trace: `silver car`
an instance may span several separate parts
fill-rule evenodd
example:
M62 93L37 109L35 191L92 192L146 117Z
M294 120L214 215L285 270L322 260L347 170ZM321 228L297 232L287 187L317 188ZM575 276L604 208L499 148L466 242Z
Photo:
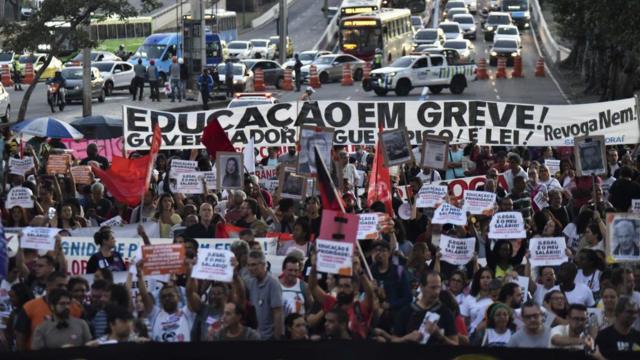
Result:
M327 83L333 81L338 81L342 80L343 66L348 63L351 64L352 77L356 81L361 80L363 75L363 69L365 62L349 54L332 54L330 55L324 55L320 57L313 63L317 68L319 79L321 83ZM301 73L303 81L308 81L310 65L302 66Z
M255 70L259 68L263 70L264 78L265 85L270 85L280 89L284 80L284 69L281 65L276 62L271 60L255 59L248 59L240 61L247 66L247 68L255 74Z
M322 50L312 50L308 51L304 51L298 54L300 60L303 65L309 65L319 57L323 55L328 55L332 53L330 51ZM295 62L295 58L287 60L283 66L287 69L293 69Z

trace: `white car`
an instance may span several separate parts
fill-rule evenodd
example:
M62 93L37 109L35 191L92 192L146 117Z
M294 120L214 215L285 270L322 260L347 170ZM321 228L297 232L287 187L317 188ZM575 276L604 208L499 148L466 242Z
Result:
M2 84L0 82L0 119L1 119L3 123L8 123L10 120L10 113L11 105L10 107L11 102L9 93L6 90Z
M253 46L254 52L254 58L259 54L262 59L275 59L275 45L270 43L268 39L253 39L250 41Z
M13 51L0 51L0 70L4 65L8 65L8 66L10 70L11 71L13 67L13 61L15 54Z
M227 44L229 59L250 59L254 57L254 51L253 46L250 41L232 41Z
M233 63L233 80L232 91L241 93L246 92L253 91L254 75L252 71L247 68L246 64L239 62L241 63ZM222 85L221 88L226 89L225 63L217 64L218 75L219 73L219 79Z
M442 29L445 34L445 39L448 40L462 39L463 37L463 33L459 23L446 21L447 22L444 22L440 23L439 28Z
M444 43L445 39L445 35L442 29L438 28L439 29L434 29L424 29L418 30L414 36L413 42L417 46L429 44L440 44Z
M298 54L300 61L304 66L309 65L313 62L319 57L323 55L330 55L331 53L330 51L322 50L311 50L309 51L304 51ZM287 60L283 66L287 69L293 69L295 63L295 59L293 58Z
M471 41L466 39L459 39L455 40L449 40L444 43L443 48L446 49L451 49L455 50L460 56L461 61L466 62L475 62L475 54L476 56L475 48Z
M522 47L521 39L519 31L517 26L513 25L499 25L496 30L494 36L494 42L499 39L504 39L515 40L518 44L519 47Z
M105 96L111 96L114 90L129 89L132 80L135 76L133 65L123 61L105 61L103 62L98 62L92 63L92 66L96 67L100 72L104 80L104 84Z
M471 39L475 40L477 36L476 35L477 29L475 20L473 15L469 14L458 14L453 16L453 21L459 23L463 33L463 37L467 39Z

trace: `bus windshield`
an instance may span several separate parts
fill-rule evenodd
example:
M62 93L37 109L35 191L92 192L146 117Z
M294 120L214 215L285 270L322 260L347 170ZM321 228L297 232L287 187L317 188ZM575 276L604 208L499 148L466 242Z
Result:
M343 46L344 49L354 50L356 49L360 52L373 51L377 48L382 48L379 38L375 33L375 28L364 28L358 29L348 28L342 30Z
M503 11L527 11L528 9L528 1L526 0L503 0L502 5Z
M166 47L166 45L147 45L143 44L136 52L134 56L145 58L154 59L162 57Z

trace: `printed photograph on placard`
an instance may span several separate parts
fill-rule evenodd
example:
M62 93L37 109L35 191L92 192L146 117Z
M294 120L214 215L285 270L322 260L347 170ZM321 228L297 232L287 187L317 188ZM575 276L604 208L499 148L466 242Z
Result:
M290 198L296 200L300 200L304 198L306 193L307 178L302 176L295 175L295 169L291 168L285 168L280 174L279 179L278 194L280 198Z
M447 154L449 146L449 139L445 137L430 135L425 135L421 148L421 156L420 168L428 168L442 170L446 170L447 162L448 159Z
M317 146L320 152L322 158L329 171L331 171L332 162L331 159L331 154L333 143L334 129L328 128L319 128L307 126L302 126L300 130L300 137L299 141L300 149L298 156L298 162L296 168L296 174L303 176L315 176L317 172L315 163L314 146Z
M608 233L606 250L608 255L615 262L619 262L640 261L640 214L626 213L607 213L607 223Z
M218 152L216 155L217 189L243 189L244 172L243 161L243 153L227 152Z
M385 167L400 165L413 161L413 154L406 129L394 129L396 130L383 131L379 136L379 140L382 144L382 149L384 157L384 163Z
M576 171L578 176L598 175L607 173L606 165L605 144L605 139L603 135L599 136L576 137L574 141L577 149L576 156Z

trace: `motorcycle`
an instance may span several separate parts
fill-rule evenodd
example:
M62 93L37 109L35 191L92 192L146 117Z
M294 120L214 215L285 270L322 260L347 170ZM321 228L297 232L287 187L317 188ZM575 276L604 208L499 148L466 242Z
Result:
M63 93L64 89L60 87L60 83L52 83L48 85L47 100L52 112L55 113L55 107L58 107L60 111L63 111L65 106L65 101L63 97Z

